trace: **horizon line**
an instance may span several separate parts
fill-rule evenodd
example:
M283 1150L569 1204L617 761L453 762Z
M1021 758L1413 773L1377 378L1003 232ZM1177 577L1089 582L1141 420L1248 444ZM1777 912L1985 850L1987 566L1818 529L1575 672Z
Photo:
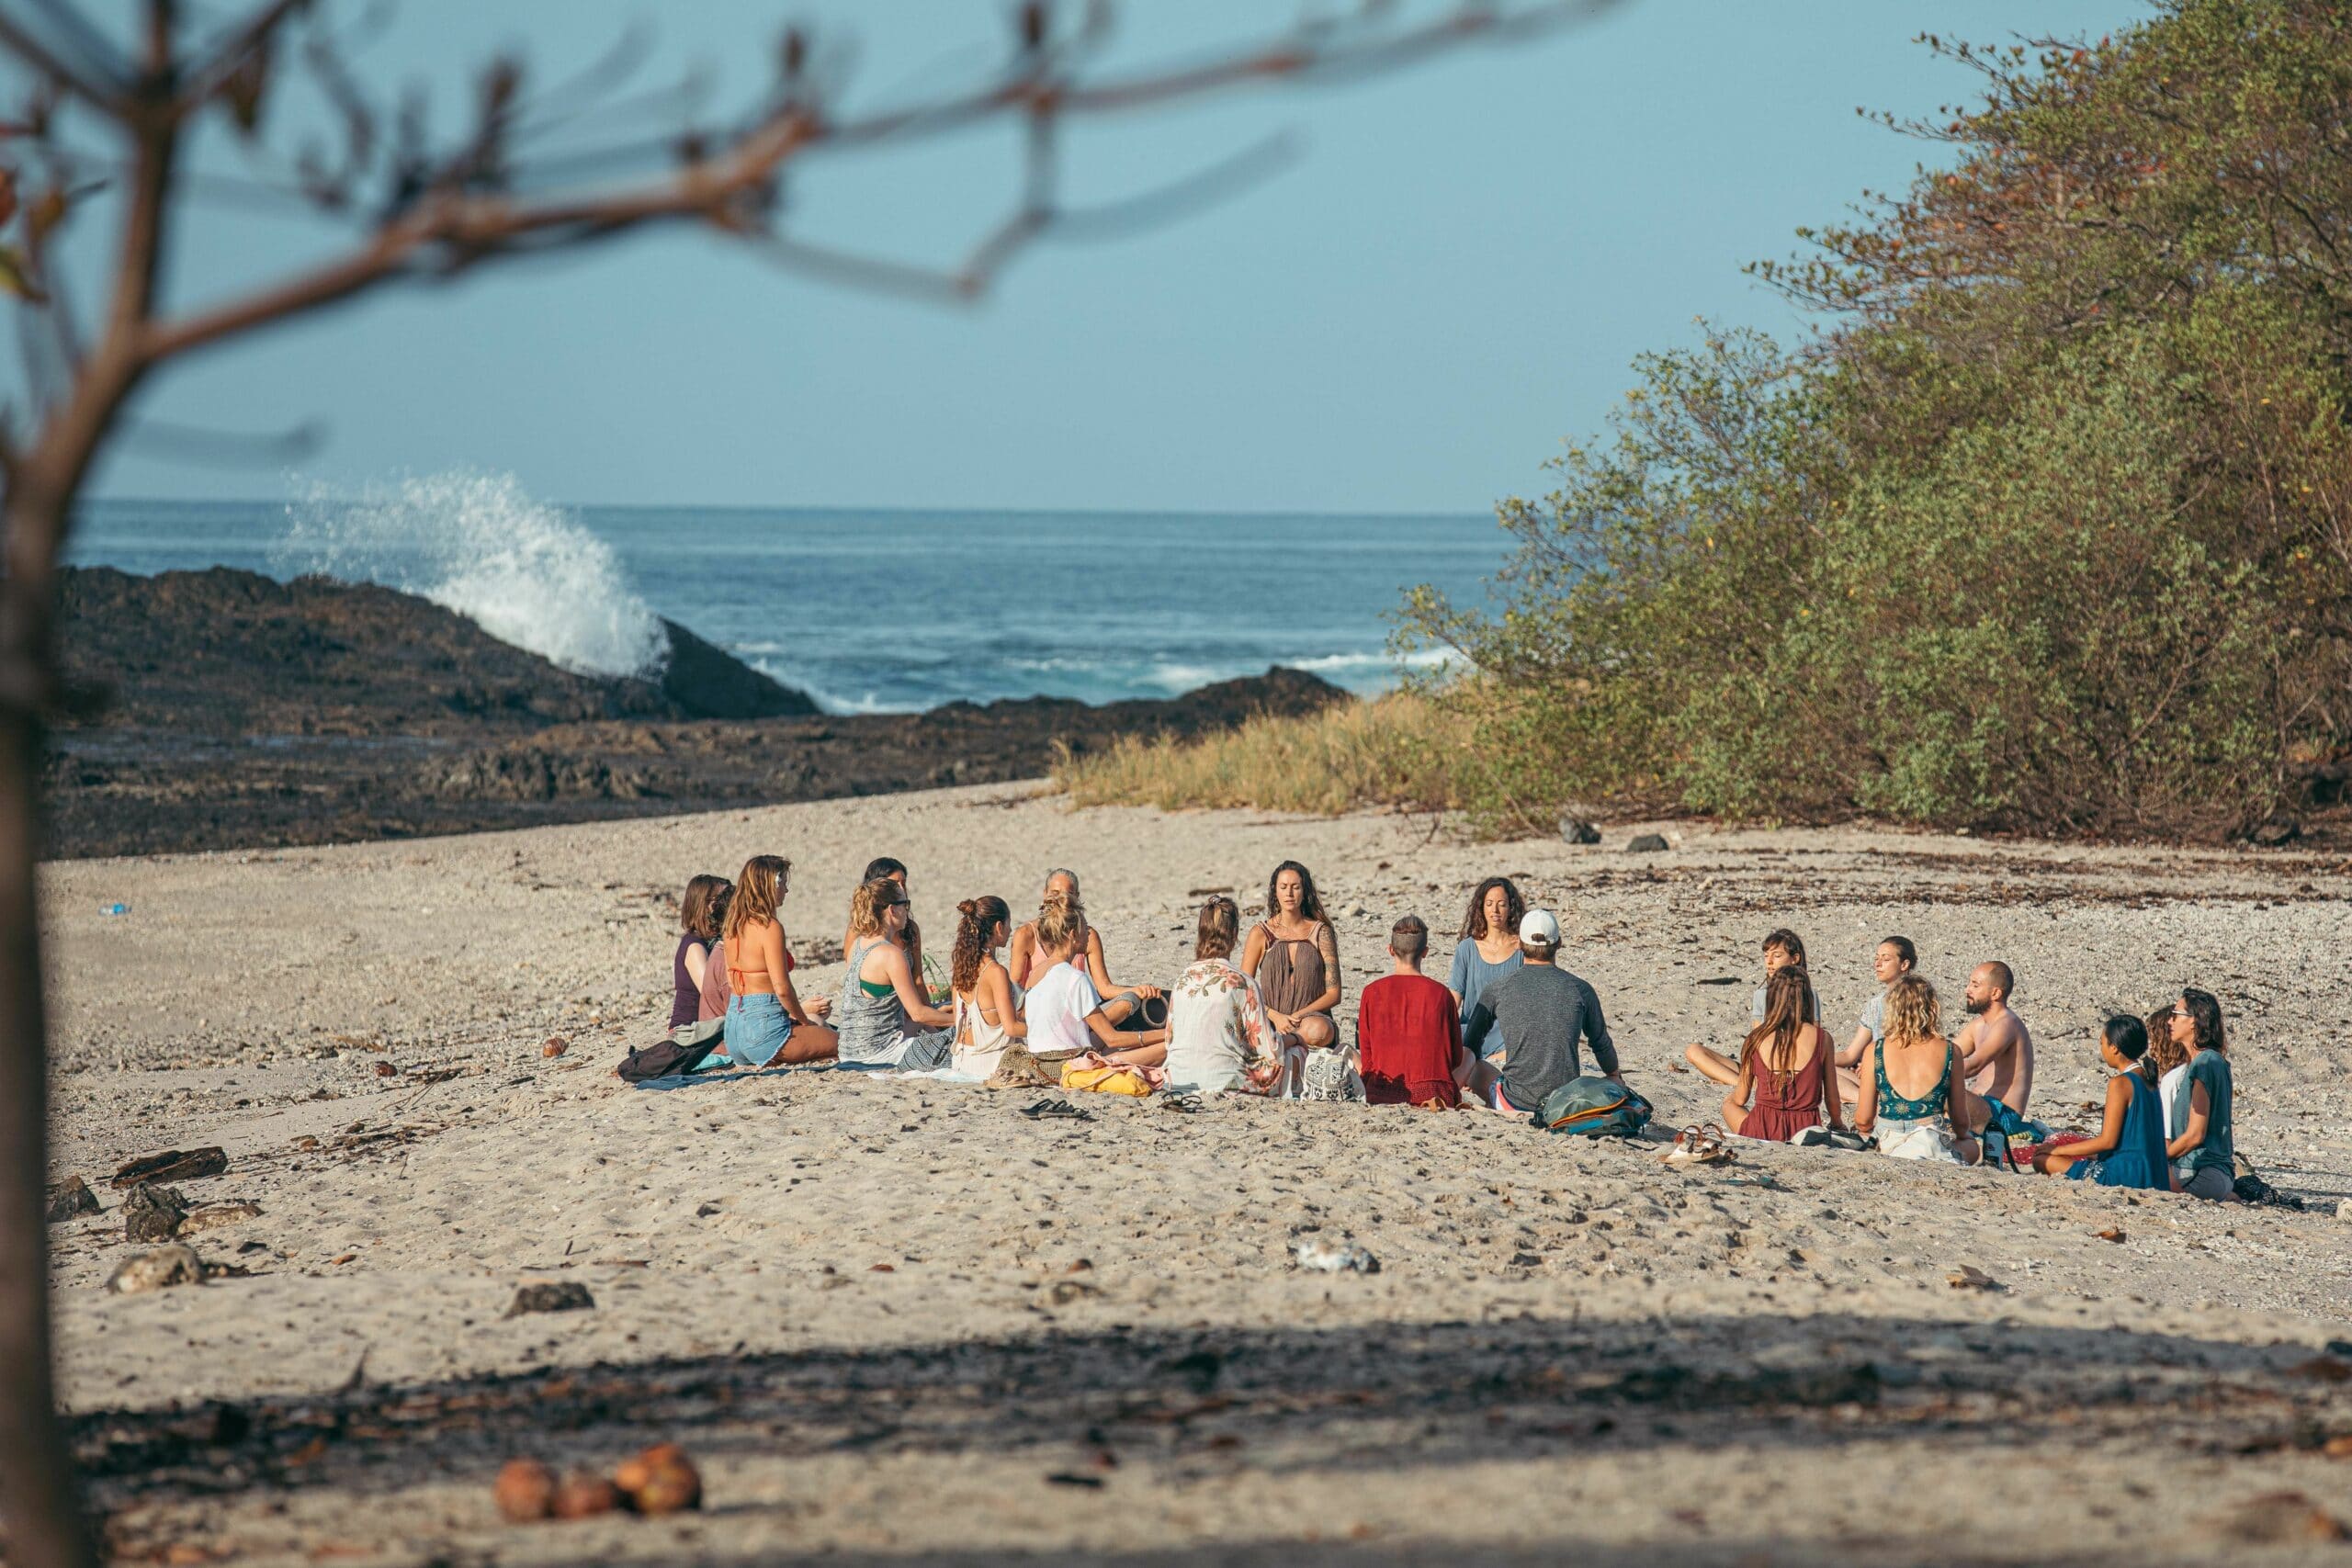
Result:
M1281 518L1321 520L1491 518L1498 508L1459 512L1424 509L1382 510L1323 510L1185 507L1180 508L912 504L594 502L557 501L548 504L571 510L830 513L1012 516L1112 516L1182 518ZM153 505L263 507L298 504L284 498L242 497L98 496L76 502L76 508L116 505Z

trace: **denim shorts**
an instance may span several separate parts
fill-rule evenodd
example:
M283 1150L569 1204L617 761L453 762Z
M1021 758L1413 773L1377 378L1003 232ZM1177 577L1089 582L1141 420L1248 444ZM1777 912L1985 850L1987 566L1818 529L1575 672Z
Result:
M764 1067L784 1051L793 1026L777 996L772 993L738 994L729 998L723 1037L725 1053L738 1066Z

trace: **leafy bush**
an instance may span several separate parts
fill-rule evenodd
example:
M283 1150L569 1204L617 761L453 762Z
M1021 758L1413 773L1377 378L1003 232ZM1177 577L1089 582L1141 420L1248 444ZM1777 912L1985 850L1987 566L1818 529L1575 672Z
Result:
M1521 547L1502 578L1499 615L1460 612L1426 588L1408 599L1400 640L1458 648L1478 676L1428 694L1471 738L1453 792L1491 827L1545 824L1564 807L1611 801L1771 819L1873 813L1930 824L2043 831L2234 833L2295 805L2301 767L2342 750L2352 728L2352 461L2346 418L2352 303L2352 14L2322 0L2173 0L2150 23L2099 45L1949 53L1984 73L1985 107L1916 132L1959 143L1962 156L1859 227L1815 235L1816 257L1758 271L1828 315L1822 333L1792 351L1749 333L1647 358L1607 442L1558 458L1559 490L1501 511Z

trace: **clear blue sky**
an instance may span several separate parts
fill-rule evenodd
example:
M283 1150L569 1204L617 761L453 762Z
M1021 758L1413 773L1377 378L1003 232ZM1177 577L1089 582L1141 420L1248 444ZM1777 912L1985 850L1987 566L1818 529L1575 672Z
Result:
M385 297L195 360L155 385L141 412L155 418L259 431L320 418L329 439L303 473L339 485L460 467L514 473L535 495L573 502L1468 512L1544 487L1541 466L1565 437L1599 425L1641 350L1690 342L1696 316L1790 331L1794 313L1739 273L1743 261L1790 252L1795 225L1836 219L1865 186L1899 187L1927 148L1859 120L1857 105L1917 114L1970 93L1971 80L1909 40L1923 30L2003 41L2018 33L2097 34L2144 14L2128 0L1819 0L1807 6L1632 0L1602 19L1510 52L1481 49L1355 86L1242 92L1183 109L1080 127L1069 168L1073 197L1108 199L1183 173L1287 125L1304 133L1303 157L1268 185L1154 234L1033 253L978 307L952 310L846 293L783 275L718 240L679 233ZM651 80L702 61L740 94L756 82L783 14L857 45L867 99L948 85L983 69L1001 38L1001 6L955 0L647 5L643 0L410 0L362 62L380 80L427 80L449 117L477 60L515 43L550 77L582 67L637 19L653 30ZM997 132L810 168L794 194L811 235L915 259L951 257L996 211L1013 170L1009 138ZM175 260L173 297L196 300L313 252L311 227L217 209L199 218ZM1128 62L1259 35L1298 13L1294 0L1128 0L1118 56ZM274 497L280 474L192 468L119 450L97 494Z

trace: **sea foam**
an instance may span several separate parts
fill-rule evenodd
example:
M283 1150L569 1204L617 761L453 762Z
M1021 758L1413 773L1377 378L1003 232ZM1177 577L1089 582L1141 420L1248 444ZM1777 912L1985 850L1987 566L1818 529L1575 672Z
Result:
M618 676L656 672L668 656L668 637L655 614L629 586L616 552L567 510L529 497L513 475L452 472L367 487L356 495L319 489L288 506L288 531L272 552L273 564L284 573L312 572L411 592L473 620L492 635L576 672Z

